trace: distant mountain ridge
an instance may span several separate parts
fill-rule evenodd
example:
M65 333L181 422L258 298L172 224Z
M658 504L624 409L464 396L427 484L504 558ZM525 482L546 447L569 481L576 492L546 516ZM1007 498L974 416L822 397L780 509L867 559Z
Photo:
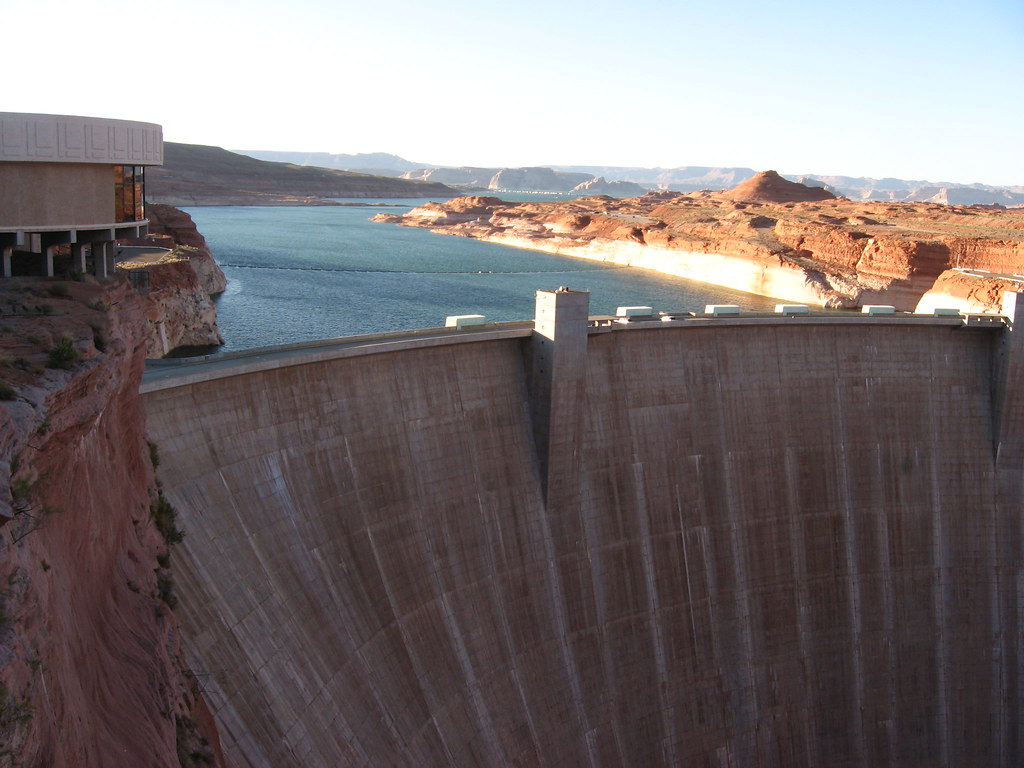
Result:
M394 154L380 153L337 154L323 152L304 152L241 150L230 150L235 153L266 161L341 170L358 171L378 175L396 177L406 171L422 168L425 164L410 162Z
M164 165L148 168L146 174L148 201L178 206L203 205L295 205L328 204L331 198L423 198L448 199L460 193L441 184L406 180L358 172L262 160L216 147L164 142Z
M343 154L234 150L241 154L267 160L356 171L493 191L526 191L577 194L582 191L575 188L602 177L606 183L627 182L647 190L690 192L704 190L727 190L754 177L758 171L744 167L685 166L674 168L652 168L588 165L556 165L531 168L472 167L453 167L414 163L392 154L376 153L349 155ZM782 173L783 178L812 186L824 187L835 194L852 200L906 202L929 202L953 205L996 204L1007 206L1024 205L1024 185L1004 187L981 184L965 184L901 179ZM636 187L616 186L613 195L622 196L634 194Z
M603 166L554 166L556 170L571 172L581 172L603 177L610 181L626 181L640 184L652 190L679 191L722 190L729 189L755 176L757 172L751 168L733 167L685 166L670 169Z

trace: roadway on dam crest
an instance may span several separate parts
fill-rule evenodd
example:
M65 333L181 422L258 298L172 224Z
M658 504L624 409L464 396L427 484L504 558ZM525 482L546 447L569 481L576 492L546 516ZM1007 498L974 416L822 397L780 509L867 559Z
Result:
M200 380L244 374L289 365L428 346L529 336L532 331L532 322L509 322L497 327L493 325L456 330L433 329L354 336L247 350L226 354L214 354L182 359L167 358L148 361L140 391L147 392Z
M1019 765L1024 755L1020 715L1021 454L1020 344L1000 321L967 323L947 318L728 318L565 327L554 304L551 324L531 327L451 333L380 343L370 339L257 355L246 362L213 361L148 370L142 389L149 433L160 449L159 477L187 535L173 554L179 617L190 663L201 677L231 766L384 765L734 765L801 766Z
M458 330L443 328L350 336L238 351L224 354L216 353L187 358L148 359L140 391L144 393L201 380L238 375L290 365L443 344L467 343L499 339L529 337L533 331L533 321L518 321L463 328ZM938 318L906 315L868 317L862 314L830 312L786 317L753 313L716 318L706 315L688 317L642 318L631 322L608 316L589 317L590 332L650 328L653 322L669 321L663 327L685 325L693 327L709 324L729 326L776 324L851 324L872 323L876 325L896 323L904 326L911 323L931 325L988 327L1002 323L998 316L974 315L966 319L943 317Z

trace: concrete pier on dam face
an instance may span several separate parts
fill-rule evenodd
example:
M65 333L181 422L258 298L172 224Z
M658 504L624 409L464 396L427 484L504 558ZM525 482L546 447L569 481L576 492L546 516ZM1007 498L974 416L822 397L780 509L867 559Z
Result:
M187 535L172 559L182 629L232 766L392 765L1009 766L1021 763L1020 688L1021 474L1016 390L998 379L1016 360L1006 332L934 324L860 323L829 325L803 321L700 324L434 345L214 377L143 392L150 436L160 447L159 477Z

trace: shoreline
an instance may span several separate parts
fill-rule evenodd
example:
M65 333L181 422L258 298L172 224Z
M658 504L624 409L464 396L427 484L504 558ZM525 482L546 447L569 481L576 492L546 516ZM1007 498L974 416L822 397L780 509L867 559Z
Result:
M380 213L372 220L425 229L433 232L611 265L636 267L764 297L828 308L851 309L873 304L892 305L897 311L914 312L920 307L961 309L969 313L999 311L1001 290L1018 290L1024 278L1016 278L1024 253L1017 231L1024 228L1023 216L985 209L942 209L938 206L862 204L841 199L788 202L755 201L705 193L691 196L652 195L634 199L588 198L568 203L514 203L494 197L465 197L441 203L428 202L402 215Z
M780 260L773 264L769 258L755 258L668 249L638 243L593 240L582 246L557 238L543 240L507 235L471 236L486 242L620 266L639 268L766 297L832 308L851 308L836 295L823 295L821 287L811 282L811 277L804 269ZM456 234L437 229L431 229L438 234Z

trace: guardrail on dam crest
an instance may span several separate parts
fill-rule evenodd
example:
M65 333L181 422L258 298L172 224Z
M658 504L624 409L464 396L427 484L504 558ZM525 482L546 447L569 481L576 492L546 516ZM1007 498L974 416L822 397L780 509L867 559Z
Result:
M256 355L148 375L142 389L150 436L160 445L162 485L187 534L174 556L179 616L192 668L201 676L231 766L391 765L526 766L1014 766L1024 761L1020 706L1024 634L1021 630L1022 346L1018 332L1000 319L806 316L691 318L670 322L586 323L587 293L539 292L536 326L504 326Z

